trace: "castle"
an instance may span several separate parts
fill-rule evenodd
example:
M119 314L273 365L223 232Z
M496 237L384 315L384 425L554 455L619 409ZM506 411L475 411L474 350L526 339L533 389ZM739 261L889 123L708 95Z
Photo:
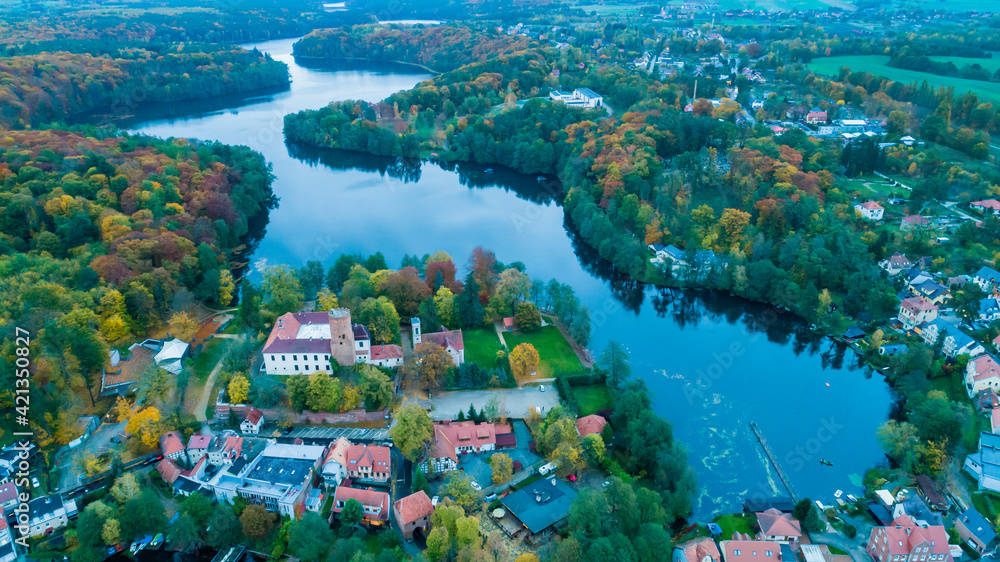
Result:
M271 375L311 374L319 371L332 372L333 362L341 366L369 363L384 367L397 367L403 363L403 349L396 345L372 345L369 330L365 325L352 323L349 310L345 308L336 308L326 312L311 312L287 313L279 317L263 349L265 372Z

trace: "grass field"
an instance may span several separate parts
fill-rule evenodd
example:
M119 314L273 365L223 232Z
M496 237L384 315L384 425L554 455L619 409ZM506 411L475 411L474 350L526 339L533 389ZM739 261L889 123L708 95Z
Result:
M499 340L493 327L486 328L468 329L463 329L463 339L465 346L465 360L476 363L485 368L493 368L496 363L496 354L501 348Z
M751 534L752 525L750 519L742 514L726 514L718 517L713 521L721 527L722 531L721 537L725 538L730 538L736 532Z
M926 80L931 87L936 88L940 86L954 87L956 96L960 96L969 91L975 93L979 98L981 102L990 101L994 103L1000 103L1000 90L990 83L936 75L917 71L895 68L888 66L889 57L881 55L851 55L843 56L818 58L809 63L809 68L819 74L827 76L838 76L841 67L846 66L851 68L852 72L868 72L907 84L915 83L919 84Z
M609 390L604 384L599 385L579 386L571 387L572 392L576 397L579 404L581 416L591 415L598 411L611 408L611 396Z
M978 64L989 71L994 72L1000 68L1000 58L996 57L983 59L983 58L954 57L948 56L931 56L930 59L937 62L951 62L959 68L967 65Z
M204 382L214 367L224 354L226 350L234 340L219 338L213 338L206 343L199 354L191 362L191 368L194 375L194 379Z
M561 375L581 373L585 371L583 365L569 344L556 327L552 326L545 326L535 333L525 334L519 332L509 333L504 335L508 348L512 349L522 343L531 343L539 353L540 363L538 375L543 378L547 378Z

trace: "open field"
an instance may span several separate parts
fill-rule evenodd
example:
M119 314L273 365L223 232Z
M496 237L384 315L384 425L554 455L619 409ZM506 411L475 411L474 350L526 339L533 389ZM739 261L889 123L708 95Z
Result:
M1000 68L1000 58L996 57L992 58L974 58L964 57L942 56L931 56L930 59L937 62L951 62L959 68L967 65L978 64L989 71L994 72Z
M825 57L815 59L808 64L809 68L819 74L826 76L838 76L841 66L848 66L854 72L868 72L907 84L915 83L919 84L926 80L934 89L940 86L954 87L956 96L960 96L969 91L975 93L982 102L989 101L1000 104L1000 90L990 83L936 75L917 71L895 68L888 66L889 57L882 55L851 55L849 56Z
M538 375L543 378L553 377L558 375L583 373L585 368L569 344L555 326L545 326L538 331L530 334L526 334L519 332L513 332L503 335L510 350L524 342L532 344L539 353L540 363Z
M606 385L602 385L576 386L571 388L572 393L576 396L580 409L580 416L590 415L602 410L611 408L611 395Z
M465 345L465 360L476 363L485 368L493 368L496 364L496 352L502 349L493 326L484 328L470 329L463 330L463 341Z

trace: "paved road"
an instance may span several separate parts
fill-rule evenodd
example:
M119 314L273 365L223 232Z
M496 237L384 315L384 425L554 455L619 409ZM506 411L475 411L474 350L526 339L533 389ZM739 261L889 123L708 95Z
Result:
M431 418L439 420L455 418L460 410L467 411L471 403L480 411L494 396L506 401L506 409L510 418L526 418L531 407L540 408L543 415L559 404L558 392L553 387L546 387L546 391L542 392L538 386L528 386L521 389L494 390L444 391L435 393L431 401L434 409L430 414Z
M77 447L64 454L59 460L59 466L61 470L60 482L54 488L65 490L73 488L79 485L80 481L79 477L82 473L77 466L77 460L88 454L92 454L97 457L118 446L110 441L112 437L119 435L125 431L126 422L112 424L104 423L87 439Z
M823 544L836 547L848 552L854 562L871 562L871 558L860 545L838 533L815 533L810 535L811 541L815 544Z

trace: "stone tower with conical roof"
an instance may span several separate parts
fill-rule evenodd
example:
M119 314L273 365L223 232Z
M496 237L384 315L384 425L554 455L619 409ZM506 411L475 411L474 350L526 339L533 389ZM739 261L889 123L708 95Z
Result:
M356 364L355 351L355 339L349 310L345 308L336 308L329 311L329 322L331 337L331 356L342 366L350 366Z

